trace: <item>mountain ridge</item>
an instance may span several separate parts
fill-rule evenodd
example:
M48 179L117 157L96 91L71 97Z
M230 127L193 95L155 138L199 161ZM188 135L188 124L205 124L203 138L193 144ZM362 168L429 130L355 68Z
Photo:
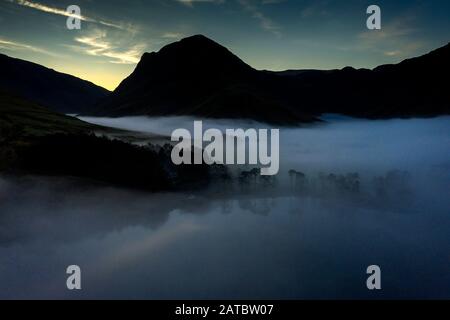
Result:
M11 57L0 53L0 88L21 96L46 107L53 111L64 113L81 113L90 109L101 99L106 97L110 92L106 89L92 83L69 74L59 72L41 65L21 59Z
M154 116L175 116L184 115L217 118L236 118L249 119L273 124L290 125L317 121L323 113L335 113L370 119L401 117L426 117L450 113L450 94L442 80L450 71L450 43L421 56L403 60L399 63L382 65L371 69L347 67L330 70L295 70L277 71L257 70L246 63L224 46L202 35L195 35L167 45L157 52L145 53L130 76L124 79L114 91L110 92L87 81L29 62L0 54L0 66L3 72L0 78L0 87L46 107L53 111L86 115L115 117L143 115Z
M167 45L157 52L145 53L131 75L123 81L116 90L93 109L89 115L117 117L135 115L164 116L171 115L186 115L219 118L242 118L277 124L284 124L288 125L316 121L322 113L336 113L365 118L378 118L426 116L450 113L450 97L443 84L434 74L449 72L450 44L422 56L404 60L398 64L384 65L371 69L347 67L333 70L290 70L279 72L256 70L244 62L225 47L202 35L195 35Z
M310 122L316 120L313 116L296 114L293 108L288 108L269 92L265 92L260 84L266 81L267 76L244 62L225 47L202 35L196 35L168 45L157 52L145 53L132 74L121 83L116 90L101 103L90 115L107 115L111 116L134 115L194 115L219 118L246 118L261 121L269 121L277 123L287 123Z

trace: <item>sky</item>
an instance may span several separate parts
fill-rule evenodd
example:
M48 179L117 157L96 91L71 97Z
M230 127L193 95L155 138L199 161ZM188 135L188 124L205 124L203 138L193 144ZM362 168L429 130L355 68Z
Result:
M333 69L347 66L372 68L382 64L399 62L405 59L426 53L450 42L450 0L407 1L370 0L212 0L132 0L124 1L82 0L59 1L29 0L0 0L0 53L34 62L59 71L71 74L112 90L133 71L143 52L157 51L167 44L195 34L203 34L225 46L254 68L270 70L303 69ZM377 4L381 9L381 30L368 30L366 25L368 5ZM66 23L68 18L66 10L69 5L78 5L81 10L81 30L68 30Z

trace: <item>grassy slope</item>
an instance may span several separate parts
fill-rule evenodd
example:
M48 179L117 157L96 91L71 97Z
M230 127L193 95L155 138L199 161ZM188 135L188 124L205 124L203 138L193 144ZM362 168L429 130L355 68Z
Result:
M120 186L156 191L178 188L186 184L191 188L198 184L203 184L209 182L209 166L174 166L170 159L170 148L152 148L140 147L111 137L130 134L129 132L88 124L78 119L49 111L37 105L17 97L12 96L0 91L0 172L12 174L33 174L49 176L69 176ZM110 138L95 136L93 132L107 134Z
M4 92L0 91L0 129L11 131L11 129L13 134L18 134L28 136L41 136L56 133L80 133L92 131L98 129L99 127L86 123L73 117L68 116L50 111L36 104Z

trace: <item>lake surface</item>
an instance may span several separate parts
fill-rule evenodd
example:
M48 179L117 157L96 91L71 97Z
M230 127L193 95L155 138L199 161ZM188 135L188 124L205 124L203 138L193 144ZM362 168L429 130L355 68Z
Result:
M371 121L329 117L329 122L314 126L280 129L281 167L277 185L268 190L263 185L242 193L237 185L223 193L220 187L193 193L151 194L105 187L86 187L73 180L60 178L26 177L20 178L0 177L0 298L145 298L168 299L253 299L368 298L372 299L403 298L450 298L450 118ZM192 128L194 118L182 117L160 118L132 117L119 119L82 118L90 122L121 128L168 135L176 128ZM359 192L342 192L323 184L320 176L342 175L350 172L359 172L361 183ZM82 290L75 292L66 290L66 266L78 264L82 271ZM366 287L366 267L379 264L382 274L382 291L369 291ZM222 120L204 120L204 127L219 128L264 128L264 124ZM302 193L293 187L287 173L290 168L307 174L310 189Z

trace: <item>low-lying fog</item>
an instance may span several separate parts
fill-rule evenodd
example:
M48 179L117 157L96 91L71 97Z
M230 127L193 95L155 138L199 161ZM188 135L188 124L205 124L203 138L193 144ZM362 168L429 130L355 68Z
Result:
M0 298L170 298L187 299L204 298L233 299L260 298L450 298L450 118L370 121L329 116L326 123L300 128L280 128L280 175L268 184L258 180L223 187L220 182L199 193L152 194L102 187L87 187L71 179L30 177L20 178L0 177ZM176 128L192 129L194 119L187 117L156 118L131 117L118 119L82 118L93 123L146 132L168 135ZM65 268L74 263L82 268L82 292L67 291ZM230 120L204 120L204 128L265 128L264 124ZM366 267L375 264L382 269L382 291L374 292L366 289ZM298 173L289 176L291 168Z

